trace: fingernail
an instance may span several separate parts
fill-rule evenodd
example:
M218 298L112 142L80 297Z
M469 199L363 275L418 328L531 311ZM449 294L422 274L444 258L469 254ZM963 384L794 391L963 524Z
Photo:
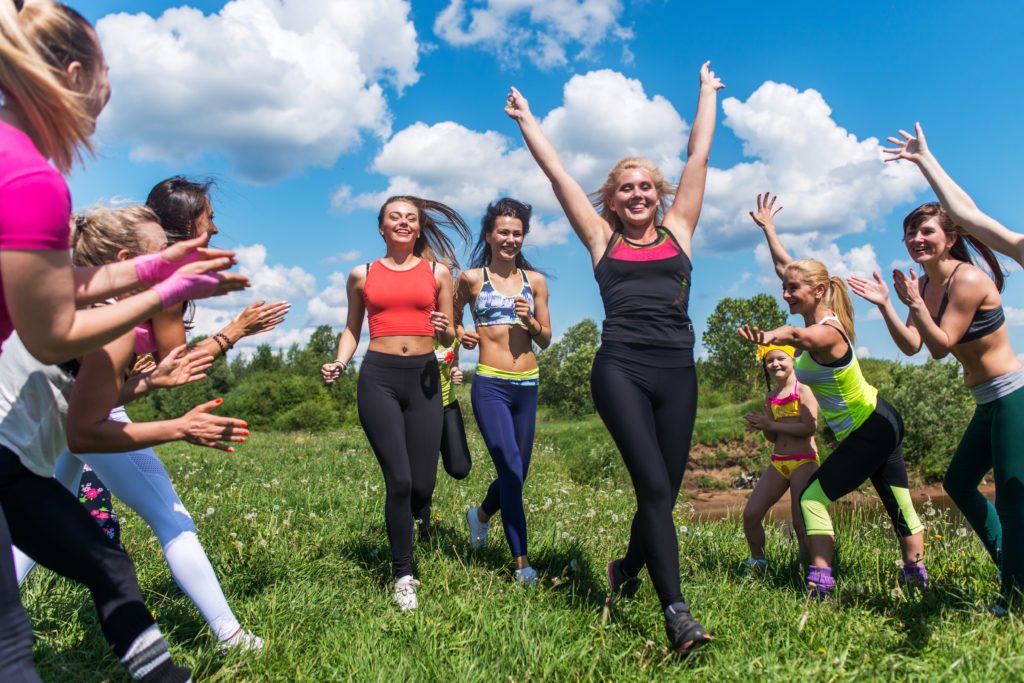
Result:
M246 440L245 436L240 439L241 440L239 441L244 443Z
M228 447L227 450L227 452L232 453L236 452L235 451L233 447Z
M215 401L217 404L221 404L222 402L222 398L219 398L219 397L215 399Z
M242 426L247 428L247 423L243 421L242 424Z

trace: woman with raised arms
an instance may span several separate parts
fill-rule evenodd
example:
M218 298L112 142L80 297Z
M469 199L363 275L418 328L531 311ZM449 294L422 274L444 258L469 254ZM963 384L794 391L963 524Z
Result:
M830 276L824 265L813 259L793 260L776 234L773 219L782 207L774 208L775 198L766 193L757 197L757 211L749 214L765 234L776 271L782 281L783 295L791 314L803 316L805 327L785 326L767 331L744 325L738 332L746 340L762 345L790 345L799 351L794 366L797 380L812 391L819 404L819 411L840 443L811 478L799 499L811 563L807 575L807 589L818 598L830 595L835 585L832 569L834 531L827 506L870 480L892 521L901 546L903 565L901 572L903 581L926 588L928 579L923 559L923 527L913 506L901 444L905 431L901 416L863 377L853 345L855 336L852 305L844 282L836 276Z
M894 311L884 280L875 272L873 280L849 278L853 291L878 306L900 351L912 356L924 345L935 359L952 354L963 366L963 380L978 405L944 477L944 487L973 528L1000 571L1004 598L1019 605L1024 583L1024 460L1018 451L1024 439L1024 368L1012 347L1001 301L1003 273L991 247L1024 262L1024 235L1014 233L979 210L967 194L953 182L930 153L919 123L914 136L900 130L901 138L891 137L890 161L904 159L917 164L942 202L923 204L903 219L904 243L913 261L923 267L923 277L894 270L894 287L900 299L910 308L905 323ZM994 506L977 488L987 472L993 471L996 493ZM970 250L981 256L990 275L973 264Z
M489 205L482 220L482 228L469 268L460 275L456 290L456 325L466 349L480 347L480 356L472 386L472 405L479 429L498 473L481 504L467 511L471 547L485 546L491 517L499 512L515 565L514 578L525 585L536 585L538 577L528 560L526 520L522 497L534 441L539 375L533 344L546 349L551 339L547 281L522 254L523 243L530 227L531 207L514 199L504 198ZM460 325L465 304L470 306L475 330L465 332Z
M127 332L159 310L189 298L200 298L244 287L248 282L242 276L213 274L232 265L231 253L199 250L206 240L196 240L159 253L97 269L74 269L70 263L68 239L71 199L62 177L89 147L95 122L110 96L105 59L94 30L81 15L64 5L46 0L28 0L19 15L13 2L0 2L0 290L0 342L17 329L28 352L45 363L58 363L91 351ZM8 681L38 681L31 659L31 628L21 607L10 554L0 552L0 668ZM76 307L142 288L152 287L111 306L76 311ZM10 544L5 521L0 517L0 548Z
M518 123L527 146L549 181L574 231L589 252L605 311L601 345L592 368L591 387L595 406L616 443L633 482L637 500L627 554L608 565L610 596L627 597L635 593L639 571L646 565L664 611L667 636L673 649L683 653L712 639L692 615L681 593L678 544L672 512L687 464L696 411L697 385L693 354L695 337L688 311L691 277L692 239L701 210L717 108L717 91L724 86L707 63L700 68L700 94L688 146L688 158L677 189L671 186L650 159L625 157L611 169L593 204L585 191L568 173L521 93L513 88L507 98L506 113Z
M451 228L462 240L468 239L469 229L457 212L442 203L410 196L390 197L380 208L377 227L386 245L385 257L353 269L347 282L348 316L346 327L340 336L336 360L322 366L323 381L330 384L342 373L356 352L365 316L369 322L370 344L360 368L357 391L359 418L384 475L386 488L385 515L395 579L393 598L401 610L417 609L417 581L412 572L413 511L421 511L431 500L436 479L442 428L442 409L439 366L433 349L435 336L442 346L449 346L456 336L452 321L453 284L450 270L440 262L457 264L455 247L441 227Z

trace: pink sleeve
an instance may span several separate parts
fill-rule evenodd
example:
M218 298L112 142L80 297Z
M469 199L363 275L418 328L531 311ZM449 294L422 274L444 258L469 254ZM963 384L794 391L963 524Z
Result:
M69 222L71 210L70 194L65 181L56 170L39 170L12 179L0 186L0 250L67 250L69 246Z

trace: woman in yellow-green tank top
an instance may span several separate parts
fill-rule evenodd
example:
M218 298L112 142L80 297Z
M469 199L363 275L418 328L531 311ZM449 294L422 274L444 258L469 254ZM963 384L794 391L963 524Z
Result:
M834 547L834 532L827 505L853 491L870 479L891 519L901 545L903 564L900 578L912 585L927 588L928 577L923 560L923 527L912 504L901 443L905 432L900 414L864 379L853 345L855 337L851 302L843 280L830 275L824 265L812 259L793 260L780 242L773 224L775 198L758 194L757 211L750 214L764 232L790 313L804 317L805 327L784 326L767 332L747 325L739 330L741 337L759 344L787 344L800 350L794 366L797 380L811 389L819 404L819 411L840 444L816 472L799 499L811 558L806 588L819 598L830 595L835 585L831 565Z

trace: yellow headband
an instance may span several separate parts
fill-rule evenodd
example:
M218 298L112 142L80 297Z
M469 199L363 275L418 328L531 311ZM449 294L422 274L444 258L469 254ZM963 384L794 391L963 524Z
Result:
M781 351L792 358L795 357L795 348L787 345L757 345L757 360L762 362L770 351Z

